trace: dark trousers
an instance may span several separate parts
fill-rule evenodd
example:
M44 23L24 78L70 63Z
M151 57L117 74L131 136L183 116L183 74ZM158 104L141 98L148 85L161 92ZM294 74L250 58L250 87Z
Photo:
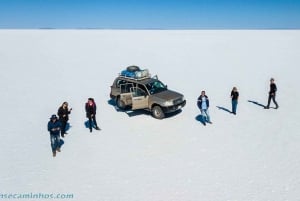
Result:
M276 95L275 97L275 94L271 95L273 94L269 94L268 101L267 109L268 108L269 108L271 101L272 100L276 107L277 109L278 107L278 105L275 99Z
M66 132L66 129L67 121L62 120L60 121L61 123L61 136L63 137Z
M90 116L88 117L89 121L89 129L92 130L93 124L94 124L97 129L98 126L97 125L96 116L94 115L92 116Z

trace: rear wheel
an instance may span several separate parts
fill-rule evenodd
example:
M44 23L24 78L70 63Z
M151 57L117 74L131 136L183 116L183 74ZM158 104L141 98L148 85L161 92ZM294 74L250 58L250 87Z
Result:
M116 104L119 109L125 110L126 106L124 102L124 101L121 100L119 96L118 96L116 100Z
M161 107L159 106L154 106L152 109L152 114L154 118L158 119L162 119L166 116L165 115Z

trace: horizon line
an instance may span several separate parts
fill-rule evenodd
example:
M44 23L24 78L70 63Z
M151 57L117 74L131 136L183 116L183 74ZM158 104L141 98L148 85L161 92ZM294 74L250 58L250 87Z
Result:
M0 30L196 30L194 31L199 30L300 30L300 28L91 28L87 27L83 28L56 28L48 27L30 28L1 28L0 26Z

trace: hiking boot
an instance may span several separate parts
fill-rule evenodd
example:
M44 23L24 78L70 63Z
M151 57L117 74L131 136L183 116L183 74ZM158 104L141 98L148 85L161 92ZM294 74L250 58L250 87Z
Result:
M56 157L56 151L53 151L53 157Z
M95 129L98 130L102 130L97 126Z
M59 152L61 152L61 149L59 148L55 149Z

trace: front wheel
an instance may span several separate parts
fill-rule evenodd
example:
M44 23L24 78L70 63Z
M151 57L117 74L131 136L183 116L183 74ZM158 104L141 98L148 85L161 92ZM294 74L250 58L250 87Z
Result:
M154 118L158 119L162 119L166 116L165 115L161 107L159 106L154 106L152 110L152 114Z

